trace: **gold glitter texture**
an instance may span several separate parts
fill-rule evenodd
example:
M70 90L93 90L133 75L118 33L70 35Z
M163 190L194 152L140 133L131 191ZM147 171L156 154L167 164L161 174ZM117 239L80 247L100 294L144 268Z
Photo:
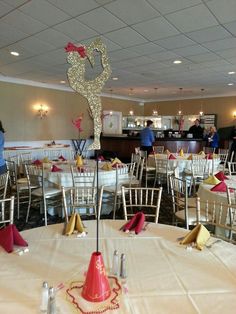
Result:
M68 53L67 60L72 66L69 68L67 73L70 86L77 92L86 98L88 102L89 106L89 110L93 119L94 129L94 140L92 144L87 148L90 150L100 150L100 136L102 129L102 123L101 119L102 111L102 105L100 95L102 89L105 83L109 78L111 74L111 69L107 55L107 50L105 45L99 38L94 41L87 47L84 46L87 55L83 58L77 51L71 51ZM92 67L95 65L94 54L95 50L101 53L101 63L103 70L95 79L91 80L85 80L85 67L86 59L88 59Z

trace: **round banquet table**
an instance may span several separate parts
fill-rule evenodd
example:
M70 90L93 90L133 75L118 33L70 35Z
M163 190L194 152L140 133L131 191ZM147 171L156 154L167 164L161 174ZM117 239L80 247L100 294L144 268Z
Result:
M179 154L173 153L172 154L177 158L175 159L168 159L168 166L170 170L173 170L178 169L178 173L181 174L186 170L191 171L191 166L192 160L188 160L188 157L191 155L195 155L193 154L184 154L184 156L180 156ZM154 167L155 165L155 160L153 155L149 155L148 160L148 165ZM216 170L220 163L221 162L219 158L215 158L217 159L214 159L214 170L215 168ZM167 155L165 154L157 154L155 155L157 159L167 159ZM208 161L207 162L209 167L212 167L212 159L208 159Z
M186 230L171 226L151 223L138 236L130 235L119 230L125 221L104 220L100 222L100 248L108 274L112 263L112 256L115 249L126 254L128 275L125 283L128 291L123 289L119 298L120 308L106 313L132 314L157 313L233 313L236 306L236 247L222 241L214 244L211 248L205 247L202 252L195 249L187 250L185 246L179 244L176 239L186 234ZM9 314L15 313L30 314L39 313L39 308L42 282L46 280L50 285L56 286L63 281L65 287L57 292L56 298L58 313L80 313L66 297L66 290L73 281L84 281L84 273L87 269L91 254L95 249L95 221L84 221L88 233L86 238L78 238L74 235L67 237L61 234L65 224L59 224L27 230L21 233L29 245L29 252L19 256L15 253L7 254L0 246L0 313ZM100 304L88 302L90 309ZM214 241L212 237L208 242Z
M73 185L71 172L70 168L70 164L75 164L75 162L73 161L68 161L64 162L56 162L45 164L43 165L46 165L45 170L45 176L49 182L50 182L57 185L57 186L61 188L62 186L67 187L72 187ZM104 162L99 162L98 169L99 167L99 173L98 171L99 179L99 186L103 186L101 185L108 186L115 185L116 183L116 170L115 168L109 171L103 170L102 171L102 166L106 163ZM93 160L86 160L84 165L83 166L86 172L86 168L91 169L96 167L96 162ZM121 181L127 182L127 181L129 177L128 173L124 173L119 177ZM63 171L56 172L51 172L51 168L53 164L55 165Z

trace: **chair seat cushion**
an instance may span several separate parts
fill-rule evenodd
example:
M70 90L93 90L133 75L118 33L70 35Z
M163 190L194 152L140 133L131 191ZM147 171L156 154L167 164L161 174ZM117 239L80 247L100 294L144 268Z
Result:
M21 178L17 179L17 183L20 184L27 184L28 181L26 177Z
M188 211L188 221L189 225L193 225L196 224L196 208L189 208ZM179 220L184 221L185 221L185 210L180 210L176 212L175 211L175 215ZM207 220L205 216L201 214L200 219L202 223L207 222ZM208 220L211 220L211 218L209 214L208 216Z
M44 190L45 197L55 196L61 194L61 190L56 188L48 187ZM38 188L32 191L32 195L36 196L37 197L42 197L43 193L42 189L40 188Z

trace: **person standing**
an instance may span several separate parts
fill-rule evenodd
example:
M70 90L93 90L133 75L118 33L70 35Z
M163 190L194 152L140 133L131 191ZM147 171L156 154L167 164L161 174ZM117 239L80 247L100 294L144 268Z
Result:
M202 138L203 136L203 129L200 125L200 121L201 120L197 119L194 121L194 125L189 128L189 133L193 134L193 138Z
M153 126L153 121L147 119L146 126L141 132L141 145L140 149L143 151L147 151L147 155L148 155L153 151L153 147L152 146L155 140L154 134L152 130L151 131L152 124Z
M3 158L3 154L5 138L4 135L5 131L2 125L2 123L0 120L0 175L6 172L7 171L5 159Z
M235 161L236 153L236 126L234 126L233 130L232 128L231 136L230 136L233 142L232 143L230 150L230 158L229 156L230 160L229 158L230 162L232 157L232 161ZM234 154L233 156L231 155Z
M210 130L208 138L208 142L210 147L217 149L219 145L219 136L218 134L215 126L212 126L211 128L210 126Z

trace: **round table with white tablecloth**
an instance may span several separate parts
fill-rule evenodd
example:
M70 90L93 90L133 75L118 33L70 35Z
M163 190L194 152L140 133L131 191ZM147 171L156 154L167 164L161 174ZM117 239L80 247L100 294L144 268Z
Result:
M122 286L126 285L126 289L119 297L120 309L106 312L115 314L178 313L217 313L221 314L233 313L236 306L236 250L234 245L222 241L215 244L210 248L205 247L202 252L195 249L190 251L178 243L177 238L186 234L186 230L171 226L151 223L138 235L130 235L119 230L125 221L104 220L100 222L100 248L108 274L111 266L114 249L126 254L127 268L127 277L124 283L119 279ZM50 285L55 286L62 282L66 286L56 293L56 303L60 314L80 313L67 298L66 290L72 281L84 281L84 272L88 266L91 254L95 250L96 240L96 234L95 221L84 221L88 233L86 238L78 238L74 235L67 237L62 234L63 224L53 225L33 229L22 232L23 237L29 242L29 252L19 256L13 253L7 254L0 246L0 313L9 314L30 314L39 313L39 308L42 282L46 280ZM95 309L100 305L89 302L87 309Z

